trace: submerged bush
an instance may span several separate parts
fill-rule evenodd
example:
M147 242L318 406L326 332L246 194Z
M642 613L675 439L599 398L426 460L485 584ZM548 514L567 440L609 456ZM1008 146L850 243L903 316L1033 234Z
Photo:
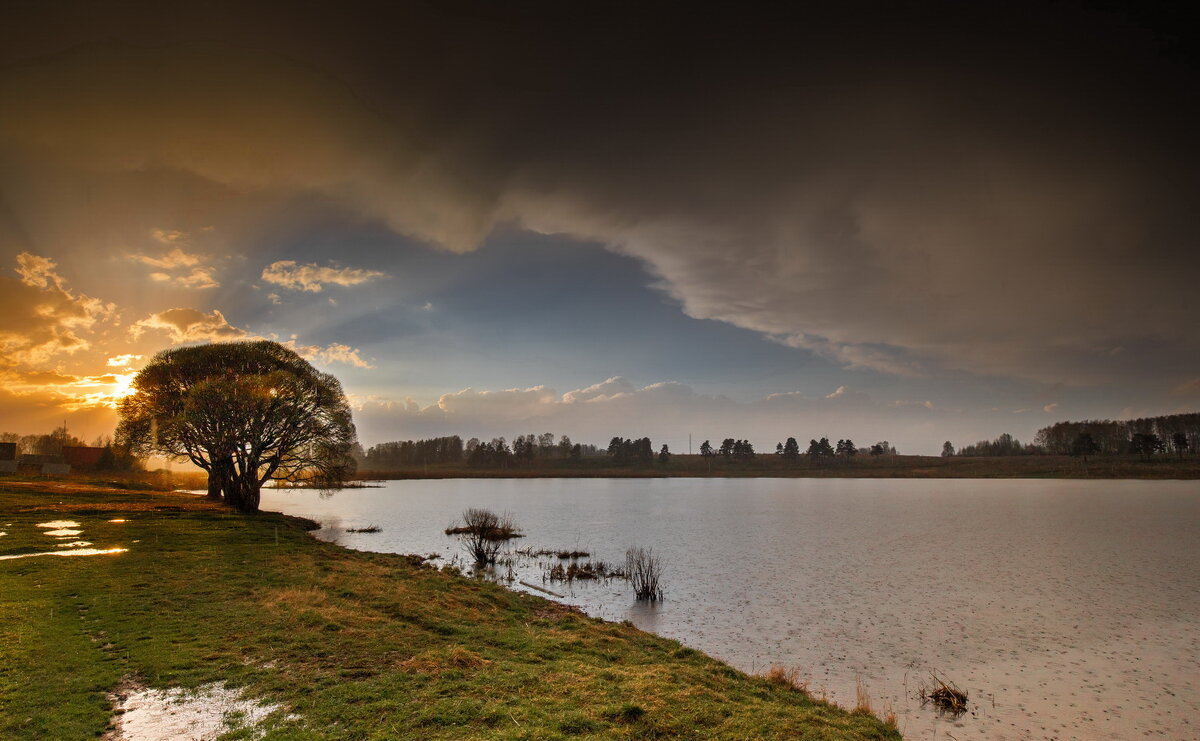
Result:
M509 514L498 515L488 509L469 508L463 512L462 525L455 525L446 529L445 534L458 536L465 549L471 556L477 566L484 566L495 563L498 554L506 541L523 536Z
M626 551L626 563L624 571L634 590L637 599L655 601L662 599L662 592L660 585L662 566L661 559L653 553L652 548L632 547Z

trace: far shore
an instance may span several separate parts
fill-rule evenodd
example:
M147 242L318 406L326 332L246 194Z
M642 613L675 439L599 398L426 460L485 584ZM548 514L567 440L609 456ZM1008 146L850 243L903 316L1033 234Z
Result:
M758 454L753 461L728 460L716 455L708 460L698 455L672 455L666 464L656 461L646 465L615 466L607 459L595 458L578 461L540 460L497 468L477 468L458 463L439 463L388 470L359 470L355 481L414 479L475 478L570 478L753 477L804 478L1034 478L1105 479L1200 479L1200 457L1190 456L1180 459L1163 456L1147 461L1135 456L1090 457L1087 461L1077 457L1044 455L989 457L957 457L890 455L875 457L867 456L817 463L803 456L797 461L787 461L773 454Z

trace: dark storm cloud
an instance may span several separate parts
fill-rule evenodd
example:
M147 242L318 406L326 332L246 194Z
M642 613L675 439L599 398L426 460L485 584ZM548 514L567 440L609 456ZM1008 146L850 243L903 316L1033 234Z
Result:
M29 5L7 28L0 79L2 184L16 232L38 235L70 199L43 173L83 173L132 199L144 195L129 173L153 174L153 204L195 190L195 179L232 194L314 194L449 250L471 251L500 223L591 240L644 260L691 316L723 320L851 365L921 375L946 367L1072 383L1139 379L1169 390L1193 376L1199 343L1185 319L1196 314L1193 211L1197 195L1197 86L1186 37L1167 48L1142 16L1063 3L853 3L777 16L739 3L704 12L681 5L400 3L384 11L352 4L201 7ZM229 222L248 229L253 217L230 214Z

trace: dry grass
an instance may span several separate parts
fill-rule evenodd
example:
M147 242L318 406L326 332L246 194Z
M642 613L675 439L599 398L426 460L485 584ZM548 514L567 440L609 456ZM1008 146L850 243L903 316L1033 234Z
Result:
M803 679L799 667L786 667L782 665L772 665L762 675L768 682L776 686L787 688L809 696L809 688L807 679Z
M867 715L874 715L872 704L868 689L858 676L856 678L856 704L852 712Z
M442 648L430 649L399 663L399 667L406 671L415 672L436 676L451 670L477 670L492 664L492 661L485 659L477 653L462 646L452 646Z

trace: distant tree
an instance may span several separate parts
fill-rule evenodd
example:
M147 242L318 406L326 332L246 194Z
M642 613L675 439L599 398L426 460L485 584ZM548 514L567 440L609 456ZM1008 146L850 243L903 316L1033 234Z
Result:
M569 456L571 460L577 462L581 459L582 455L582 448L580 444L576 443L571 447Z
M1177 453L1179 459L1182 460L1185 452L1189 449L1189 442L1186 433L1180 432L1175 432L1172 436L1172 444Z
M737 441L732 438L725 438L722 442L719 452L723 457L731 457L734 451L734 447Z
M669 462L671 455L667 444L664 443L661 448L658 457L660 463L665 465Z
M558 455L562 458L570 458L573 447L572 440L566 435L562 435L558 444Z
M1089 432L1085 431L1078 434L1071 443L1071 455L1078 457L1082 457L1086 465L1089 456L1094 455L1100 452L1100 447Z
M876 457L880 456L884 453L884 449L881 444L877 443L870 446L869 452L871 456Z
M713 449L710 440L705 440L701 445L699 450L702 457L707 458L711 457L713 454Z
M805 453L816 463L819 463L826 459L834 457L835 451L828 438L822 437L820 441L814 440L810 440L810 445Z
M846 439L844 440L839 440L837 444L836 453L838 455L849 459L857 454L857 448L851 439Z
M1158 435L1153 433L1143 433L1139 432L1134 434L1130 441L1130 448L1131 452L1139 454L1144 460L1150 460L1154 453L1165 452L1166 445Z
M785 442L783 448L782 455L785 460L794 461L799 457L800 452L797 440L793 437L789 437Z
M942 449L941 456L944 457L951 457L955 455L955 451L954 447L950 441L945 441Z
M776 447L775 454L778 456L782 457L784 452L784 446L782 442L778 442Z
M992 441L983 440L971 445L963 445L958 451L958 455L964 457L993 456L1005 456L1024 455L1032 452L1009 433L1004 433Z
M754 460L755 452L750 441L738 439L733 441L731 448L732 457L736 460L743 461L749 461Z
M636 441L635 457L638 462L645 465L652 463L654 455L652 448L652 443L648 436Z

